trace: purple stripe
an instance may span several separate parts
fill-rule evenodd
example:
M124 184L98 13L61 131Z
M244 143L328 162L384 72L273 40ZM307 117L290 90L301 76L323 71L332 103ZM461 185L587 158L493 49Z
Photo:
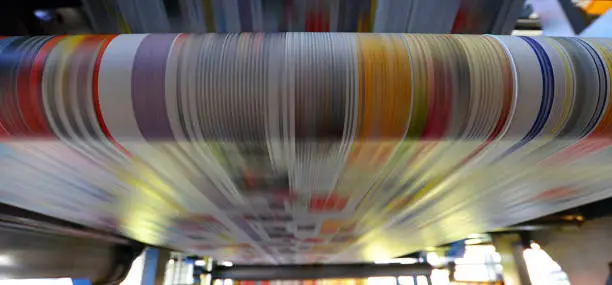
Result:
M165 72L167 59L169 55L171 45L177 35L171 34L157 34L147 36L140 45L136 54L133 66L132 79L132 97L134 114L140 130L144 137L148 140L159 140L174 139L168 117L165 99Z

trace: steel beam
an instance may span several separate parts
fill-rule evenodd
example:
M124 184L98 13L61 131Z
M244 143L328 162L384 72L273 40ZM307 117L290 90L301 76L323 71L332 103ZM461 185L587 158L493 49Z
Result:
M420 263L418 264L337 264L315 265L297 265L263 266L259 265L255 266L240 265L231 267L216 267L212 272L212 278L217 279L250 280L288 280L311 279L338 278L363 278L379 276L407 276L422 275L429 276L431 272L432 268L429 264Z

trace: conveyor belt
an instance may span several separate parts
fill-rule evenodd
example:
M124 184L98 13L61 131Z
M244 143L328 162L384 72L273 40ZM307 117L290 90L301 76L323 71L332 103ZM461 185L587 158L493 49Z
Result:
M244 263L316 263L365 261L400 255L612 196L610 134L612 123L610 76L612 64L612 41L600 39L380 34L186 34L16 37L0 39L0 202L100 229L115 231L140 241Z

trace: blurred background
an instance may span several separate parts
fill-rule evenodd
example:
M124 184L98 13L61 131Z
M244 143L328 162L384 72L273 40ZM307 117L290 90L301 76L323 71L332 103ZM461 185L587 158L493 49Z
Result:
M561 36L587 35L602 36L607 32L604 14L612 4L607 0L453 0L406 1L388 0L172 0L160 1L138 0L26 0L17 2L3 1L0 8L0 34L7 35L121 33L197 33L214 32L218 33L233 32L387 32L428 33L485 34L507 34Z
M140 284L144 285L213 284L217 285L318 284L418 285L429 284L531 284L535 285L562 284L602 284L608 276L612 259L612 200L607 199L488 232L476 233L451 243L438 245L392 259L364 264L272 266L243 266L227 261L144 244L131 239L6 205L0 206L0 284ZM525 35L611 37L612 33L612 0L313 0L32 0L0 1L0 36L59 34L175 33L298 32L344 32Z

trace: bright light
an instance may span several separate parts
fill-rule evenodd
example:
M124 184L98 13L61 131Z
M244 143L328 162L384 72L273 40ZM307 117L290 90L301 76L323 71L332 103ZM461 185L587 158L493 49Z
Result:
M467 265L456 265L455 270L454 276L457 281L466 281L477 282L494 282L497 278L497 274L494 270L494 267L484 264L477 264Z
M433 266L437 266L441 265L442 261L438 254L434 252L428 252L426 258L426 259L429 264Z
M201 280L205 281L204 282L200 284L211 284L211 274L205 274L200 275L201 279ZM202 277L203 275L203 279Z
M144 268L144 264L146 251L145 251L134 260L126 278L119 284L122 285L137 285L142 283L142 279Z
M486 236L485 234L477 233L475 234L471 234L466 238L469 239L482 238Z
M474 245L479 244L483 242L483 240L479 238L469 238L471 239L467 239L463 242L467 245Z
M8 255L0 255L0 266L11 266L15 265L15 263L12 257Z
M532 241L530 244L531 249L537 249L535 250L541 249L541 246L537 243Z
M450 284L449 277L449 270L445 269L433 269L431 273L431 280L433 284L440 285L446 285Z
M176 262L172 259L171 258L168 262L168 264L173 264Z
M414 264L418 262L418 259L414 258L398 258L393 260L401 264Z
M72 279L70 278L59 278L55 279L20 279L6 280L2 280L1 284L4 285L69 285L73 284Z
M222 261L221 264L223 266L229 267L233 266L233 263L230 261Z
M223 281L223 285L231 285L233 284L233 280L231 279L224 279Z
M498 252L494 252L493 254L492 252L492 257L494 262L497 263L501 263L501 256Z
M544 33L543 32L542 30L513 30L511 33L511 35L516 36L540 36Z
M367 278L367 284L370 285L395 285L396 283L396 278L394 277L389 277L371 277Z
M398 279L399 284L402 285L416 285L415 282L416 280L417 279L412 276L399 276Z
M206 265L206 261L204 260L197 260L193 263L197 266L204 266Z
M406 258L399 258L384 260L378 260L373 263L377 264L414 264L418 262L418 259L414 258L408 258L410 257Z
M562 269L544 250L527 248L523 252L523 256L532 285L568 285L570 284L566 274Z
M463 257L453 259L456 265L455 268L454 276L457 281L488 282L497 280L499 272L498 264L495 263L496 258L499 257L493 245L469 245L465 247L465 251Z
M34 14L36 17L37 18L44 21L49 21L53 20L53 16L49 11L45 10L34 10Z

